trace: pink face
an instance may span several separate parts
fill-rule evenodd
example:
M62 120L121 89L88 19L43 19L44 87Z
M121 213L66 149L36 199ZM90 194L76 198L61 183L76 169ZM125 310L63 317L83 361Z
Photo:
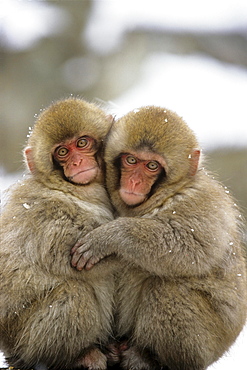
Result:
M95 157L97 151L97 147L95 139L89 136L84 135L70 140L65 141L56 146L53 152L53 157L59 164L63 169L65 177L71 182L78 184L87 184L96 179L100 174L100 169Z
M123 154L121 157L121 168L120 191L120 195L123 201L128 205L132 206L140 204L144 202L147 198L150 192L153 185L158 178L164 167L164 159L160 156L154 153L144 151L144 152L131 153Z

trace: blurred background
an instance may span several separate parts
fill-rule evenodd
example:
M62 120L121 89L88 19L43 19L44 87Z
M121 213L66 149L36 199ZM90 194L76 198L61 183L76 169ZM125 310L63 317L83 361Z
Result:
M197 135L207 159L207 167L218 174L218 178L229 188L241 207L243 215L247 216L247 7L247 0L209 0L202 2L195 0L79 0L56 1L0 0L0 185L2 191L23 173L22 152L28 132L39 112L54 100L74 95L106 106L117 117L134 108L149 104L159 105L175 111L184 118ZM244 358L242 367L228 361L221 367L225 370L237 366L238 370L246 368L245 354L243 350L237 357Z
M0 164L1 188L8 186L23 169L22 152L28 132L40 110L50 104L54 100L67 97L71 94L106 105L117 117L133 108L149 104L160 105L175 111L184 118L196 134L207 157L207 167L218 174L220 179L230 190L238 201L245 216L247 215L247 120L246 116L247 94L247 0L210 0L206 2L175 0L79 0L55 1L1 0L0 15L0 85Z
M1 0L0 13L0 105L0 164L1 190L10 184L23 169L22 152L28 132L40 110L50 104L54 100L67 97L71 94L102 104L118 116L133 108L149 104L160 105L175 111L184 118L196 134L207 157L207 167L218 174L219 179L229 188L241 206L243 214L247 217L247 120L246 116L247 94L247 0L209 0L205 3L194 0L99 0L55 1Z
M1 188L6 187L23 168L21 152L26 140L26 136L37 114L53 100L67 97L71 94L106 105L117 117L133 108L148 104L160 105L175 111L184 118L197 135L207 159L207 168L218 173L220 179L231 191L238 201L245 216L247 215L247 120L246 116L247 94L247 0L209 0L203 3L196 0L171 0L99 0L55 1L1 0L0 15L0 85L0 164Z

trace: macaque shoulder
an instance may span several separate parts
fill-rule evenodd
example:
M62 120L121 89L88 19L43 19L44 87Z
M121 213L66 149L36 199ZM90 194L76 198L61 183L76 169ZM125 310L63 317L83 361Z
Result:
M85 197L85 200L70 193L64 193L63 191L51 189L32 178L29 178L14 185L9 191L2 214L2 219L13 219L13 221L21 217L23 221L25 220L30 221L33 219L37 220L40 225L44 222L59 220L68 221L70 224L73 220L73 225L81 225L85 223L91 223L98 226L113 219L112 209L104 188L99 185L97 196L89 198Z
M217 244L219 246L226 246L233 242L233 238L239 239L239 228L241 221L241 216L237 206L225 187L206 172L202 171L196 175L194 181L190 182L171 197L167 199L159 206L154 207L151 211L142 216L144 218L150 218L157 220L163 224L165 228L170 228L174 234L180 235L186 233L190 234L203 245Z
M207 217L213 213L217 213L222 209L226 211L233 208L234 202L231 196L229 191L210 174L205 170L200 170L190 183L186 185L175 194L167 203L174 205L179 205L184 212L187 213L187 216L197 211L198 212L206 217Z

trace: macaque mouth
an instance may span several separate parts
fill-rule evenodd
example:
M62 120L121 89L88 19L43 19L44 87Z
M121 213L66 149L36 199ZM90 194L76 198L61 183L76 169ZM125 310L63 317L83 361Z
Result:
M121 191L129 195L134 196L143 197L141 198L146 197L146 195L141 193L131 192L130 192L126 190L123 190Z
M120 189L120 196L122 199L128 206L133 207L138 205L142 203L147 199L147 195L145 194L140 193L132 192L122 189Z
M67 179L69 181L72 183L80 185L85 185L91 183L91 181L95 181L94 180L98 175L98 166L94 166L85 170L81 170L73 175L72 176L68 176Z
M99 167L96 166L85 170L80 171L72 176L69 176L68 178L69 180L73 180L73 178L81 174L81 173L85 173L96 169Z

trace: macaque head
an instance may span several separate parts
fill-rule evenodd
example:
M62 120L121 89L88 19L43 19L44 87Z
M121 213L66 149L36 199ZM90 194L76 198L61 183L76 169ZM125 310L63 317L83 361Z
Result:
M143 151L135 152L134 151L125 154L121 154L120 159L120 169L121 173L120 178L120 185L119 194L121 198L126 204L130 206L134 206L143 203L151 194L151 190L153 186L163 171L162 161L160 157L148 151Z
M163 108L152 106L148 106L133 111L114 122L107 139L105 155L106 167L106 176L107 186L113 202L117 208L119 204L134 208L141 205L159 194L160 198L164 199L171 191L171 189L179 188L183 184L193 179L197 172L200 154L197 141L194 134L182 119L175 113Z
M53 104L41 113L38 117L25 149L24 154L28 167L32 174L36 175L40 174L48 176L54 174L74 184L87 184L93 181L99 181L102 177L102 143L112 123L112 116L107 116L105 112L93 104L88 103L81 99L75 98L68 99L59 101Z

